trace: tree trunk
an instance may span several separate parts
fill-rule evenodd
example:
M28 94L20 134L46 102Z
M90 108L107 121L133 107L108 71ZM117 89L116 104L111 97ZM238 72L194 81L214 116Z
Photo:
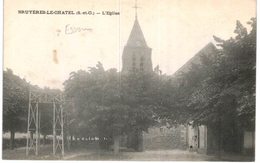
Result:
M73 139L73 135L71 135L70 138L70 148L73 147L74 143Z
M138 152L142 152L143 150L143 138L142 131L137 131L137 150Z
M65 137L65 138L67 145L67 149L70 150L71 144L71 136L69 136Z
M107 141L105 141L103 136L99 136L99 148L102 149L107 149L106 142Z
M10 149L13 150L15 145L15 132L14 131L10 131Z
M118 154L119 152L120 138L120 136L115 136L113 137L114 141L114 154Z

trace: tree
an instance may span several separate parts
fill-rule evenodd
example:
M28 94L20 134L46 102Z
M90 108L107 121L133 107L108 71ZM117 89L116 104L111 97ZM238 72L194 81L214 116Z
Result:
M203 64L203 70L206 74L202 83L196 90L202 90L208 88L201 94L206 94L206 99L203 100L208 102L203 109L209 109L209 105L214 105L216 109L221 107L222 102L226 97L233 98L235 103L228 107L225 108L227 109L223 112L223 116L230 108L230 111L235 113L237 118L240 119L240 125L246 128L251 128L254 126L255 112L255 81L256 47L256 21L253 17L249 23L252 28L251 32L248 34L247 30L238 20L236 28L234 32L237 34L236 37L225 41L216 37L215 38L221 48L218 55L214 58L212 60L210 64ZM201 101L202 98L198 98L195 102ZM213 108L212 113L216 112ZM249 126L249 120L251 124ZM233 103L232 101L229 102Z
M15 133L19 131L20 132L25 132L26 130L27 115L28 99L28 88L29 84L18 76L13 74L12 70L11 69L7 69L3 74L3 131L10 131L10 148L13 149L14 145Z
M148 79L139 73L127 75L120 75L116 69L110 69L105 71L101 63L98 63L96 67L91 67L88 72L81 70L72 73L69 79L64 82L66 96L74 99L76 109L77 125L78 133L74 132L75 134L82 135L90 135L98 136L100 140L105 139L113 139L115 143L118 140L119 136L126 135L133 132L141 132L147 130L148 127L152 125L153 119L152 108L150 104L150 100L147 93L149 85ZM134 148L139 149L136 145Z
M10 131L10 147L12 150L15 146L14 142L15 138L15 132L26 132L27 126L28 111L29 97L29 91L30 89L44 94L53 95L61 93L61 91L53 89L46 88L42 89L36 85L32 85L25 80L14 74L11 69L7 69L3 74L3 131L5 132ZM52 119L52 110L47 108L52 108L52 104L45 104L39 103L39 110L41 117L41 128L40 132L44 135L44 143L47 135L52 133L52 121L49 120Z
M177 80L175 76L173 81L177 81L175 85L177 88L167 100L174 100L171 107L165 107L169 109L162 110L161 118L166 118L173 121L177 119L168 115L175 114L176 109L172 110L168 108L178 108L180 105L183 111L179 112L179 117L186 117L186 122L193 121L193 125L198 125L202 124L209 125L217 130L220 135L221 139L219 143L223 148L227 145L226 141L230 136L234 140L241 130L254 130L255 120L255 85L256 51L256 19L253 17L249 23L252 28L250 32L238 21L237 22L235 32L236 36L227 40L223 40L215 36L213 36L219 47L218 53L213 56L202 56L199 64L193 64L188 72L184 73ZM236 141L231 144L238 144ZM240 148L234 147L235 150ZM182 123L184 121L178 121Z

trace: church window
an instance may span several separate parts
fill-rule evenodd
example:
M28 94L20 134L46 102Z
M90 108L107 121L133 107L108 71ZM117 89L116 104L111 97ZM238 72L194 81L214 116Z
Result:
M140 70L143 71L144 69L144 57L142 56L140 60Z
M132 65L134 71L136 68L136 58L135 54L133 54L132 59Z

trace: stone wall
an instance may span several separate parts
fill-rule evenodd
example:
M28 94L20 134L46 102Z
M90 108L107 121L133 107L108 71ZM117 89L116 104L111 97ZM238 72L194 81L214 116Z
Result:
M147 134L144 131L143 136L143 144L144 150L151 150L170 149L185 149L187 148L186 143L186 129L184 126L180 126L176 127L168 128L165 126L161 126L163 127L154 127L149 129Z

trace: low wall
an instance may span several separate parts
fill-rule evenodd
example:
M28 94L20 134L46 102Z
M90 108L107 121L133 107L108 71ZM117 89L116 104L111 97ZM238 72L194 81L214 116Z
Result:
M143 140L144 150L171 149L186 149L186 135L185 130L182 126L169 128L168 128L164 126L162 127L154 127L149 129L147 134L144 131L143 136Z

